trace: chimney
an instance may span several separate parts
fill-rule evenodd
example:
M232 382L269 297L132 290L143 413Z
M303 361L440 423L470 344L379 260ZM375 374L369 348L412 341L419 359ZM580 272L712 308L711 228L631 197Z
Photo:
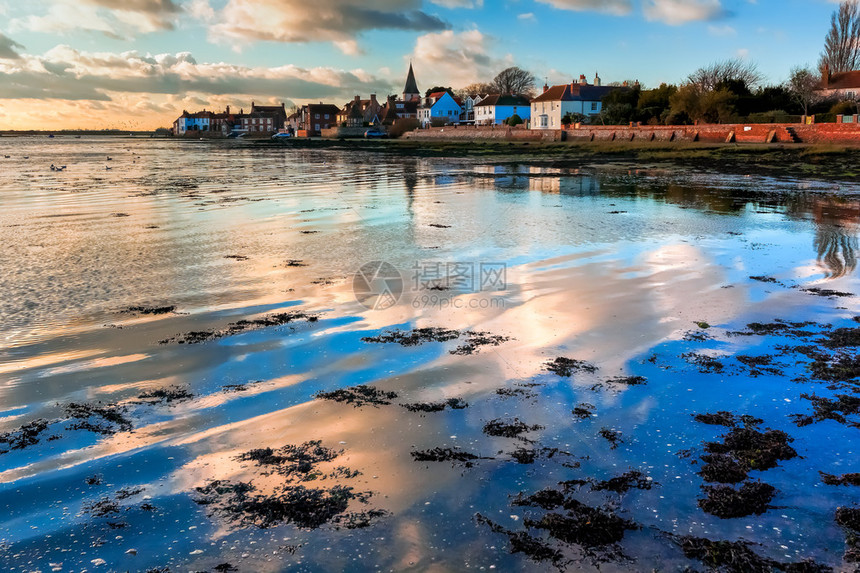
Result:
M360 95L355 95L354 98L354 103L356 104L360 104Z
M587 85L587 82L586 77L583 73L581 76L580 74L580 79L579 81L580 85Z
M825 63L822 69L822 82L825 88L828 86L831 79L831 76L829 64Z
M226 106L226 114L229 115L230 113L230 106L228 106L230 105Z
M637 78L634 82L634 87L640 87L640 84Z
M627 87L629 86L628 81L626 81L626 80L622 82L622 87Z
M252 101L252 110L255 106L255 103L256 102Z
M378 105L377 99L376 98L376 94L370 94L370 100L371 104L375 104Z
M545 82L545 85L543 87L543 93L546 93L548 91L549 87Z
M597 72L595 73L594 84L596 86L601 86L602 83L598 73Z

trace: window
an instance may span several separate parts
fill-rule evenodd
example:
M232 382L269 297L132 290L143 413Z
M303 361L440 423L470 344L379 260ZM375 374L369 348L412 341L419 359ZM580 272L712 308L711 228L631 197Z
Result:
M592 102L591 105L591 110L593 111L597 111L598 107L598 103L596 102Z
M315 130L318 131L320 130L320 124L316 124L315 126Z
M315 119L320 119L320 114L318 113L316 114L315 115Z
M324 117L327 121L330 117L330 115L329 114L325 114Z

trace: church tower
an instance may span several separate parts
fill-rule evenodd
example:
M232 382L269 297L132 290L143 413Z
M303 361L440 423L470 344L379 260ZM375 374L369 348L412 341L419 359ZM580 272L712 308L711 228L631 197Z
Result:
M412 65L410 61L409 70L403 94L403 102L420 101L421 99L421 95L416 82Z

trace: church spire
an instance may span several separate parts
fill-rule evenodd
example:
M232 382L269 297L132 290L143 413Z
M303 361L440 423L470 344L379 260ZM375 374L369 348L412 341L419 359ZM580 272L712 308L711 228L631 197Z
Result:
M403 94L403 100L406 101L420 100L421 95L416 82L411 61L410 63L409 70Z

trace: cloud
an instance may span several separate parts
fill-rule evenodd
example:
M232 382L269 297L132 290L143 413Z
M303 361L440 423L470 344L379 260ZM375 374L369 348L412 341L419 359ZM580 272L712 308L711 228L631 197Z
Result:
M429 0L433 3L448 8L464 8L471 9L483 7L483 0Z
M457 88L479 81L489 81L501 70L512 65L513 58L509 56L497 57L497 49L490 45L492 40L476 29L459 33L448 31L423 35L418 38L412 53L408 57L413 63L419 86L445 85Z
M359 3L348 0L317 0L310 2L303 0L227 0L226 4L217 14L217 20L211 29L211 38L226 38L243 41L313 42L318 41L341 42L352 40L363 31L381 29L416 31L436 31L448 28L446 22L421 10L422 0L364 0Z
M720 0L645 0L644 13L647 19L653 21L659 21L671 25L679 25L696 21L712 21L726 16L727 12L723 7Z
M45 13L41 15L33 14L26 17L12 20L10 24L13 29L23 29L50 34L81 30L97 32L116 39L131 39L139 33L149 33L161 30L173 29L181 10L180 6L172 0L47 0Z
M170 123L185 107L219 109L225 105L248 108L251 100L277 102L326 100L339 104L358 93L394 93L399 87L386 80L360 70L347 71L330 68L303 68L290 65L271 68L242 66L225 63L200 63L189 53L146 55L133 51L121 53L92 53L79 51L67 46L58 46L40 56L23 55L14 60L0 60L0 104L7 108L22 100L18 107L29 110L70 109L77 107L90 113L91 126L103 126L117 117L134 117L140 126L156 127ZM82 126L63 115L65 124L53 127ZM25 115L15 120L22 123Z
M558 9L577 11L596 11L619 15L625 15L632 12L633 6L632 0L536 0L541 3L548 4Z
M522 21L529 21L533 22L537 20L534 13L528 12L530 13L522 13L517 16L518 19Z
M13 60L21 58L16 49L21 49L24 47L1 33L0 34L0 59L6 59Z

